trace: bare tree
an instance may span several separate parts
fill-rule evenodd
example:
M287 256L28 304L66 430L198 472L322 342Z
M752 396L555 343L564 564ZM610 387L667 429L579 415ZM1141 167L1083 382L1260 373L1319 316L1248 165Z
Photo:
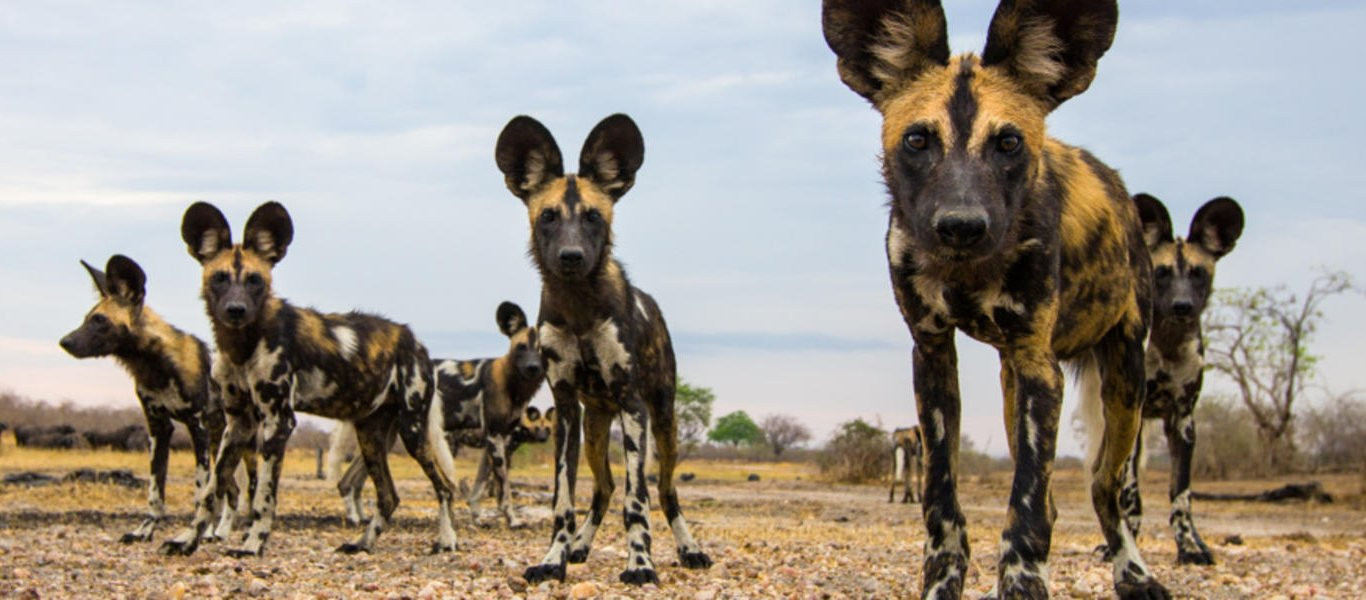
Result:
M1309 352L1309 343L1322 317L1321 305L1328 298L1355 288L1347 272L1324 272L1312 282L1308 291L1301 296L1281 286L1271 288L1219 290L1206 325L1208 367L1229 377L1236 386L1241 401L1251 413L1267 450L1266 466L1275 472L1290 467L1296 455L1294 428L1294 406L1309 380L1314 376L1317 357Z
M780 456L786 450L796 445L810 440L812 436L810 429L789 415L772 414L765 417L761 422L760 427L769 446L773 451L775 458Z

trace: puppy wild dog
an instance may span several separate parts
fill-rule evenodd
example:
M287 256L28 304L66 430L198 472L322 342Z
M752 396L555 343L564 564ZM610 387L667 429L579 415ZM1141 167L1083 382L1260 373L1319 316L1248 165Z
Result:
M102 271L81 260L101 298L78 327L60 340L60 347L76 358L112 356L131 375L146 421L146 433L150 442L151 457L148 496L149 515L135 530L120 537L123 544L150 540L165 514L165 484L173 421L179 421L187 428L195 458L195 510L213 510L203 504L209 484L211 454L225 427L221 401L210 381L210 354L205 342L168 324L144 302L146 275L137 263L124 255L113 255ZM219 490L224 499L219 527L209 537L228 535L239 490L231 477ZM134 430L126 428L112 434L122 450ZM110 444L102 437L89 439L91 444Z
M1153 579L1122 519L1118 499L1123 467L1137 433L1144 396L1144 345L1150 318L1150 264L1136 211L1118 175L1087 152L1047 137L1044 119L1056 106L1090 86L1099 59L1111 44L1119 12L1113 0L1003 0L993 16L982 55L950 56L943 9L936 0L825 0L823 7L823 36L836 55L840 79L882 113L882 170L891 199L887 251L895 297L913 338L914 389L928 456L923 510L927 529L922 595L929 598L958 598L967 571L968 541L954 482L961 415L954 330L994 346L1000 354L1006 428L1015 471L997 576L1000 597L1047 597L1047 563L1055 514L1050 487L1063 385L1060 362L1067 361L1096 386L1082 385L1088 402L1103 402L1105 429L1100 457L1093 465L1092 500L1107 542L1113 549L1114 588L1122 598L1166 598L1167 591Z
M452 451L441 460L452 461L460 445L485 449L484 461L490 462L499 484L496 488L499 511L503 514L509 526L517 525L512 508L507 502L507 462L510 442L527 406L543 382L545 372L537 331L529 326L523 309L511 302L503 302L496 310L495 317L501 332L510 339L508 351L501 357L470 360L439 360L434 363L436 392L430 407L429 423L440 424L440 432L450 437L447 445ZM359 462L354 462L337 484L346 506L348 519L354 522L360 518L360 496L364 483Z
M251 522L240 546L229 551L232 556L262 555L274 521L284 451L298 411L350 422L357 430L360 452L378 491L378 510L359 539L338 548L344 552L370 551L399 502L388 467L386 442L395 428L433 485L438 501L439 536L432 551L454 551L456 537L451 525L452 473L437 464L446 442L427 422L427 411L432 395L432 367L426 351L406 326L365 313L328 314L294 306L273 295L271 270L284 256L293 236L292 220L283 206L274 202L260 205L248 219L241 244L233 245L227 218L214 206L201 202L188 207L180 230L191 255L203 265L203 294L219 354L212 373L222 392L227 424L216 467L215 485L224 485L243 450L259 445L261 482L252 500ZM209 515L199 509L189 529L163 547L167 553L191 554Z
M1191 511L1190 482L1196 435L1194 414L1202 384L1204 346L1200 319L1212 292L1215 263L1233 249L1244 225L1244 214L1236 201L1222 196L1205 203L1193 216L1186 239L1174 238L1170 215L1160 200L1145 193L1132 197L1143 223L1144 237L1153 261L1153 323L1146 354L1147 396L1143 411L1144 419L1162 419L1172 461L1169 494L1172 505L1169 519L1178 551L1177 564L1213 565L1213 556L1196 529ZM1132 533L1137 537L1142 516L1139 482L1143 451L1141 434L1125 470L1125 483L1120 502Z
M902 484L904 491L902 503L918 502L923 493L923 456L924 452L923 433L919 424L908 428L898 428L892 432L892 479L888 502L893 502L898 481Z
M507 123L498 140L494 157L509 190L527 206L531 232L530 253L543 282L538 328L556 409L555 446L554 524L549 550L539 564L528 568L523 576L530 582L565 578L565 563L585 561L614 489L607 458L610 421L620 414L626 463L624 515L629 551L620 581L631 584L658 583L652 560L648 515L649 496L644 473L648 439L653 435L656 443L660 502L676 540L680 562L687 568L708 568L712 562L692 538L680 508L673 478L677 457L677 431L674 410L676 367L670 337L655 299L631 285L622 266L611 256L613 212L617 201L630 189L644 156L643 138L633 120L619 113L598 123L584 142L577 175L565 175L561 153L550 132L538 121L521 115ZM573 496L577 473L581 427L595 486L588 521L576 529Z
M511 468L511 458L517 449L524 444L538 444L547 442L551 438L555 421L555 411L553 405L543 414L535 407L527 407L520 422L513 429L507 445L507 467ZM462 485L462 491L471 510L475 510L487 491L497 496L499 486L507 487L507 480L495 481L495 488L487 489L487 484L493 470L492 456L489 452L485 452L472 487L467 494Z

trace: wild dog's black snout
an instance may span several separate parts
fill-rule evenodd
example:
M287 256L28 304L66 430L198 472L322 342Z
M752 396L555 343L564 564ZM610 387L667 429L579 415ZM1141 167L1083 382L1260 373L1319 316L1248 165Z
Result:
M1194 306L1192 302L1188 300L1179 300L1172 303L1172 313L1177 316L1190 316L1194 310Z
M941 242L947 246L960 249L968 248L976 244L984 238L987 230L987 219L985 213L978 211L946 211L936 215L933 223L934 229Z
M75 354L75 341L72 339L72 335L67 335L62 338L59 342L60 347L61 347L69 353Z
M242 304L233 303L235 304L230 304L225 307L225 315L230 321L239 322L244 320L246 316L247 310L246 306Z
M536 362L523 366L523 370L524 376L530 379L535 379L540 377L543 372L542 366Z
M566 268L579 268L584 262L585 253L583 249L579 247L567 247L560 249L558 257L562 266Z

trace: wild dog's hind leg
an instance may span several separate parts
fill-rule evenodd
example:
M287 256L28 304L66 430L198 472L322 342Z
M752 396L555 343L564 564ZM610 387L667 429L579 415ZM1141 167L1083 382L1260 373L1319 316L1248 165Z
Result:
M1145 393L1143 340L1146 332L1136 316L1131 315L1109 332L1095 350L1095 358L1102 380L1101 398L1105 423L1104 434L1096 464L1092 466L1092 501L1112 557L1115 590L1120 599L1141 598L1170 598L1167 590L1156 581L1141 557L1134 537L1124 522L1120 508L1119 495L1124 469L1133 450L1140 427L1142 407Z
M431 483L438 502L438 536L431 548L433 554L453 552L457 549L457 540L452 520L455 484L448 469L454 469L450 465L451 459L440 457L443 450L449 458L449 449L439 447L445 444L444 437L438 430L434 436L429 434L429 430L434 424L429 422L424 425L421 417L414 415L405 420L399 429L399 434L409 454L416 460ZM443 460L447 466L443 468Z
M551 387L555 398L556 420L554 433L555 453L556 458L552 508L554 514L553 527L550 547L540 563L524 570L524 578L532 584L551 579L564 580L569 545L575 533L575 516L573 506L574 488L579 460L580 420L580 406L572 386L563 381Z
M969 551L965 518L957 500L955 471L959 441L961 405L958 385L956 351L952 331L936 333L918 333L913 330L916 341L913 353L913 372L915 395L920 422L924 431L927 468L922 509L927 530L922 587L922 598L956 600L960 597L967 570Z
M588 516L582 527L576 532L568 551L568 563L584 563L588 557L597 530L600 526L609 506L614 489L614 483L610 468L608 447L610 426L613 415L608 411L592 407L586 407L583 418L584 448L588 464L593 476L594 488Z
M375 486L376 494L376 510L360 536L355 541L342 544L337 550L349 554L372 551L375 541L387 525L399 502L387 461L388 440L392 438L396 409L382 409L355 424L358 449L365 468Z
M288 440L296 423L293 411L288 401L291 396L291 385L286 381L278 381L273 385L258 384L257 388L271 388L261 393L261 400L258 407L263 414L259 431L260 437L260 462L257 468L258 487L253 495L251 523L246 532L241 546L226 551L230 557L261 556L272 530L278 502L279 482Z
M1196 439L1196 429L1194 420L1195 394L1191 394L1189 398L1182 398L1164 421L1165 430L1168 441L1171 464L1170 497L1172 505L1170 519L1178 551L1177 564L1214 565L1213 556L1196 529L1192 513L1190 484L1193 455Z
M152 540L156 527L165 515L164 497L169 445L173 430L173 426L169 418L158 411L145 409L150 445L150 477L148 489L148 517L132 532L123 535L119 540L123 543L143 542ZM196 446L196 498L203 491L199 484L207 478L207 456L201 457L200 449Z
M659 500L666 519L675 539L680 562L685 568L698 569L709 568L713 563L693 538L682 512L674 482L674 473L677 463L677 430L674 411L674 397L672 388L666 388L656 393L651 412L651 426L656 448Z
M365 479L367 474L363 457L357 455L350 463L338 481L337 488L345 506L345 519L348 524L354 526L361 526L365 521L363 502L363 494Z

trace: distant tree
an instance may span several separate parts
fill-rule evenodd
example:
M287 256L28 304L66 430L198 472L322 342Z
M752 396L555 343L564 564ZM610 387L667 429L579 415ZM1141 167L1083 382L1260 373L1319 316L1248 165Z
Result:
M675 416L678 433L680 450L680 458L687 458L702 441L704 435L711 423L712 408L716 396L710 388L689 385L686 381L680 380L677 385L675 400Z
M1208 367L1229 377L1236 386L1242 403L1251 412L1266 450L1266 466L1273 471L1283 471L1291 466L1297 453L1294 430L1294 406L1305 386L1314 376L1318 357L1309 352L1309 343L1322 318L1321 305L1327 298L1355 289L1347 272L1324 272L1312 282L1308 291L1301 296L1281 286L1270 288L1219 290L1206 322L1206 361Z
M810 429L790 415L772 414L765 417L760 424L765 440L777 458L786 450L796 445L810 440L812 436Z
M765 440L763 432L745 411L736 411L718 418L715 426L706 434L710 441L721 443L727 443L737 447L742 443L747 445L761 443Z

